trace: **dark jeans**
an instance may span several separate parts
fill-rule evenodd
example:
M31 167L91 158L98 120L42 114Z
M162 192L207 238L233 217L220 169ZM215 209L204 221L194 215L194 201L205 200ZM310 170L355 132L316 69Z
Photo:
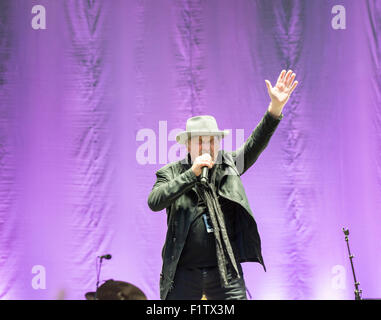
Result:
M245 282L243 276L241 265L238 264L239 271L241 276L239 279L235 279L231 281L233 273L235 275L234 271L232 272L231 268L228 268L228 277L229 285L225 288L221 286L219 272L217 267L194 268L178 267L175 276L173 289L167 294L167 300L200 300L204 294L208 300L247 300Z

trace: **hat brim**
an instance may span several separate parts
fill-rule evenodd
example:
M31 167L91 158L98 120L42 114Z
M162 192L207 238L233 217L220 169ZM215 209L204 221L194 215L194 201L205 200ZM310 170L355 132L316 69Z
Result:
M176 135L176 141L181 144L185 144L188 139L189 136L219 136L222 138L223 138L229 134L231 132L228 130L224 130L222 131L191 131L193 132L183 131L181 132Z

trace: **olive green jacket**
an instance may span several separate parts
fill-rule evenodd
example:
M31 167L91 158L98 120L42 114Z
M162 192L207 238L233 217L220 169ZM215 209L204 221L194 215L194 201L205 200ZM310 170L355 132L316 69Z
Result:
M160 298L165 300L168 293L173 287L173 282L177 266L196 208L198 201L195 185L199 178L194 174L189 163L189 153L186 158L166 165L156 172L157 179L148 198L148 205L152 211L159 211L166 209L168 226L165 243L162 252L163 263L160 278ZM232 152L219 151L219 158L221 162L220 169L216 173L216 179L218 195L239 204L240 212L236 217L237 239L235 240L238 252L239 262L259 262L266 271L261 252L261 242L257 227L240 176L244 173L254 164L258 157L265 148L283 116L276 118L267 111L260 122L250 136L240 148Z

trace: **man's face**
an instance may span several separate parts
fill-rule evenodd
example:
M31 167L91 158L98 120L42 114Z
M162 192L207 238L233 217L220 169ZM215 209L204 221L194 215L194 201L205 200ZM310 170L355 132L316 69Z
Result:
M217 157L218 153L220 149L220 137L218 136L192 136L187 142L187 148L189 153L190 153L192 161L193 162L196 157L206 153L210 154L213 160L215 161Z

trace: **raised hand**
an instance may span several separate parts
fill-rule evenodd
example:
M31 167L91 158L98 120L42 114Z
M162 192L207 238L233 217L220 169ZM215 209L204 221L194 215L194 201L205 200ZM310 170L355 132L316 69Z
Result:
M269 111L275 115L279 116L281 113L284 106L288 100L291 94L297 86L298 81L294 81L296 76L297 75L290 70L286 72L286 70L282 70L278 78L276 85L273 88L269 80L265 80L265 81L271 101L269 108Z

